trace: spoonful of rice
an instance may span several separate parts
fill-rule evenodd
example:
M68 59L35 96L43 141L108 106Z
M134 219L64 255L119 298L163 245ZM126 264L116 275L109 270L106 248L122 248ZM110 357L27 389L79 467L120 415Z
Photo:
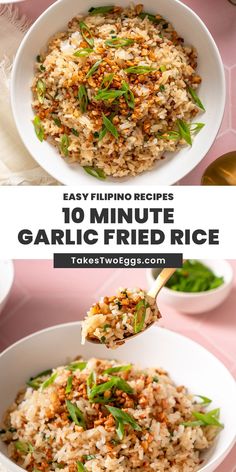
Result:
M99 302L93 304L82 323L82 345L86 340L93 343L98 343L105 344L107 348L114 349L123 344L128 340L141 333L154 324L161 316L156 303L156 298L161 289L166 283L175 271L175 268L164 268L159 274L150 290L147 292L141 289L131 288L133 289L125 288L119 289L115 295L102 297Z

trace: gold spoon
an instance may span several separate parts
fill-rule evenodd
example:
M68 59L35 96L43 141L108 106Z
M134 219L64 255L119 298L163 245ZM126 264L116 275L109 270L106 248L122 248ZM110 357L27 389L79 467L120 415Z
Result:
M214 185L236 185L236 151L232 151L223 155L218 158L208 166L203 175L201 181L201 185L207 185L205 186Z
M160 271L156 279L151 288L148 292L147 295L152 298L155 299L162 288L173 274L176 270L176 268L167 268L160 270ZM124 342L141 334L147 329L151 327L155 322L154 320L153 322L148 325L145 329L144 331L139 331L141 332L132 335L132 334L125 338L121 340L118 340L116 344L120 345L124 344ZM101 344L100 340L95 338L91 338L87 335L86 340L89 342L96 344Z

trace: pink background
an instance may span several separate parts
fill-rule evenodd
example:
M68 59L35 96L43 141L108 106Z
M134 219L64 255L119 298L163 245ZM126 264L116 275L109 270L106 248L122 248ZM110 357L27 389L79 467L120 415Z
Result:
M235 52L236 40L236 7L226 0L185 0L184 3L191 7L201 18L207 26L214 38L217 44L221 54L225 68L227 87L227 97L225 113L221 127L216 140L209 152L197 167L183 179L179 183L183 185L199 185L201 181L201 176L208 165L223 153L236 150L236 89L235 85L236 81L236 56ZM51 4L55 2L51 0L27 0L20 4L20 11L33 20Z
M52 269L52 261L15 261L15 281L10 297L4 310L0 315L0 351L17 340L33 332L55 324L81 319L90 305L102 295L113 294L115 290L121 286L139 286L143 288L147 287L146 276L146 270L140 269ZM184 315L159 303L163 317L159 324L165 327L181 333L193 339L204 346L221 360L236 378L236 344L235 340L236 326L236 275L232 292L225 302L213 311L196 316ZM236 446L221 466L217 470L217 472L236 472ZM236 273L236 260L232 264Z

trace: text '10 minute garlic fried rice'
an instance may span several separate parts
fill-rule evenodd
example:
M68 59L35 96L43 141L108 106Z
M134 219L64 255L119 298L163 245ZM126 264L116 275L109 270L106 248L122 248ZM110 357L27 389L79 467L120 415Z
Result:
M190 122L204 107L196 92L202 78L196 73L197 63L197 54L193 46L185 46L182 39L166 19L143 11L142 4L128 8L110 6L91 8L86 16L75 17L69 22L67 31L59 33L50 40L46 50L37 55L36 70L32 87L35 131L40 141L48 139L58 148L61 155L71 162L76 161L90 174L103 180L106 176L120 177L134 176L148 169L168 151L174 152L182 146L192 144L192 136L203 127L203 123Z
M115 295L102 297L99 302L93 304L82 323L82 344L85 344L86 337L106 345L106 347L114 349L125 342L127 338L144 330L150 325L161 317L154 298L150 297L145 291L137 288L130 289L126 288L120 288Z
M157 368L141 369L130 364L121 365L114 361L91 359L87 362L80 360L38 375L27 382L27 388L19 393L14 403L7 413L1 437L8 445L9 456L19 465L30 472L35 471L47 472L63 470L67 472L137 471L154 472L195 472L202 462L201 453L209 448L221 426L219 422L219 409L206 412L206 405L212 401L205 397L196 398L189 394L184 386L175 386L166 372Z

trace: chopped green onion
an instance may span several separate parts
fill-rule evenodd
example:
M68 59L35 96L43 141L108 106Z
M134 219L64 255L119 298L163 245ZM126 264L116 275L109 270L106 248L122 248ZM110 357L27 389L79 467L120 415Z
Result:
M102 126L104 127L100 130L98 138L98 141L100 141L104 138L107 133L107 130L105 126Z
M196 419L197 420L202 422L202 425L214 425L220 427L224 426L218 421L219 411L219 409L214 409L216 410L213 410L204 414L196 411L192 412L193 415Z
M35 376L30 378L26 383L29 386L35 389L38 389L42 383L42 377L44 377L52 374L52 369L48 369L46 370L41 372Z
M56 116L58 115L52 115L53 120L55 124L59 127L61 127L61 120Z
M110 374L120 372L124 372L129 371L132 367L132 366L130 363L129 365L125 365L113 367L109 368L105 370L104 370L103 374Z
M195 396L200 398L202 401L200 404L203 405L207 405L211 403L212 401L212 400L204 396L200 395L195 395Z
M14 445L17 450L25 454L28 454L29 452L33 452L33 448L32 444L27 442L18 440L14 442Z
M79 370L81 371L85 369L87 365L87 362L83 361L78 361L80 362L75 361L71 363L66 367L66 370L69 370L73 372L74 371Z
M109 100L113 100L125 94L127 92L124 90L110 90L104 89L106 90L100 90L94 98L97 100L100 100L104 101Z
M87 470L83 464L81 463L83 462L77 461L77 472L87 472Z
M103 121L103 123L107 131L109 131L117 140L119 136L119 134L116 128L113 124L111 120L102 113Z
M132 394L133 390L128 383L121 378L119 377L112 377L110 380L101 384L93 386L91 390L90 389L89 400L91 400L92 401L98 397L99 397L107 391L112 389L114 387L125 392L125 393Z
M153 377L153 382L158 383L159 381L158 377L156 376Z
M93 53L93 49L89 48L82 48L84 49L77 50L73 55L77 57L84 57L88 56L92 51Z
M81 33L81 34L83 38L88 44L92 49L94 46L94 39L92 35L92 33L87 25L83 22L79 22L79 26Z
M36 61L39 63L43 62L43 59L41 55L37 55L36 57Z
M156 18L156 16L152 14L144 12L141 12L138 16L143 19L145 19L147 17L149 20L150 21L155 23L158 24L162 21L163 21L162 19L158 18Z
M105 42L106 45L113 48L125 47L126 46L132 45L134 44L134 40L129 38L123 38L115 37L115 38L107 40Z
M166 66L165 65L161 65L159 68L159 69L162 73L166 71Z
M58 374L56 373L53 374L46 380L42 383L41 387L43 390L47 388L54 383L55 380Z
M163 134L158 134L157 132L156 137L159 139L178 140L181 138L181 137L179 133L180 132L174 131L168 131Z
M159 89L162 93L165 89L165 86L161 84L159 88Z
M101 169L95 167L89 166L84 166L83 168L85 172L94 177L101 180L105 180L106 179L106 175L104 171Z
M191 132L196 134L197 133L206 125L203 123L190 123L190 130Z
M70 144L69 138L67 134L63 134L61 137L60 146L61 151L64 156L67 157L69 155L69 151L68 148Z
M127 82L123 81L122 84L122 88L125 92L125 99L128 106L133 109L135 105L135 101L134 96L132 91L130 90L129 85Z
M41 64L39 68L43 73L46 69L42 64Z
M91 392L92 388L96 385L96 374L93 370L88 377L87 380L87 396L90 397Z
M78 90L78 98L80 106L80 109L82 113L85 113L87 109L88 103L88 97L86 87L84 85L80 85L79 89Z
M68 377L67 381L66 390L65 388L65 393L68 394L71 392L72 388L73 377L72 375Z
M112 326L110 324L106 324L103 326L103 330L106 331Z
M192 98L199 108L203 110L204 112L205 110L205 108L198 96L196 92L192 87L188 86L188 88L187 89Z
M44 138L44 128L42 124L41 119L36 115L33 121L33 123L36 135L40 141L41 142L43 142Z
M46 89L46 85L44 81L40 79L37 82L36 86L37 94L38 101L42 104L44 102Z
M177 124L179 131L180 137L184 139L190 146L192 145L192 141L189 124L184 121L184 120L179 119L177 120Z
M96 458L96 455L88 454L90 455L84 455L83 458L87 461L92 460Z
M114 6L112 5L108 5L110 6L96 7L92 7L88 10L90 15L103 14L109 13L113 11L114 10Z
M72 420L76 425L81 426L85 429L85 422L84 417L82 413L78 407L74 404L68 400L66 400L66 406L70 416Z
M101 84L101 88L100 90L107 90L111 84L113 80L114 76L114 73L108 73L110 74L106 74L103 79ZM102 88L106 83L106 87L104 89Z
M79 136L79 132L74 128L72 128L71 131L74 136L78 137Z
M156 71L158 69L147 66L134 66L130 67L123 70L128 74L145 74Z
M102 59L97 61L93 64L93 65L89 70L86 76L86 78L88 78L92 76L97 70L102 61Z
M141 431L142 430L138 423L136 422L132 416L118 408L106 405L106 407L115 419L117 423L117 427L116 431L120 440L122 440L124 436L124 425L130 425L133 429L137 431Z
M141 331L142 331L144 325L146 313L146 310L149 306L149 304L145 299L141 300L140 301L136 306L134 317L134 333L138 333Z

